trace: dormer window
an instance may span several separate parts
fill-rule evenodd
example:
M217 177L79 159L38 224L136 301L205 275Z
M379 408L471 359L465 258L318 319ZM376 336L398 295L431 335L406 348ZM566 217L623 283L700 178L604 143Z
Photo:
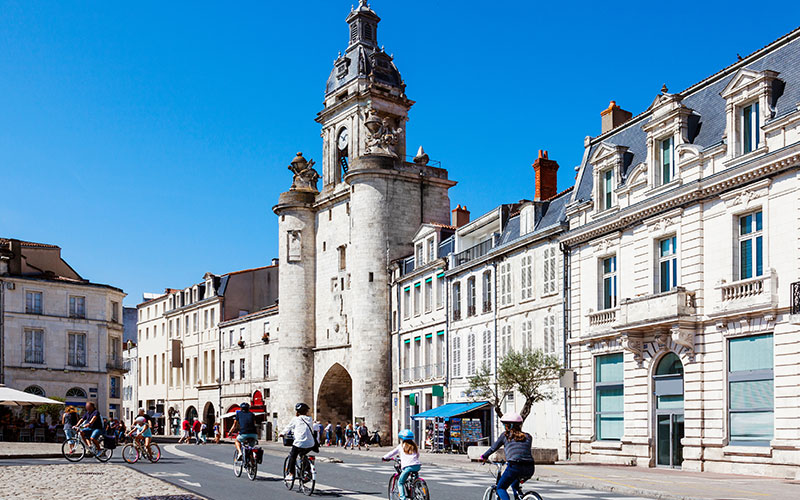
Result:
M590 156L589 161L593 166L594 198L594 211L600 213L614 208L618 202L615 192L621 177L621 171L625 166L629 155L627 147L605 142L600 144Z
M660 177L660 184L666 184L673 180L675 176L674 167L674 138L671 136L660 141L659 142L659 155Z
M613 178L613 169L608 169L601 173L602 193L602 203L601 210L607 210L613 206L613 191L614 187Z
M728 147L727 156L731 158L750 153L766 146L761 128L762 122L774 115L774 103L782 95L783 84L777 77L778 73L770 70L756 71L742 68L734 75L720 94L726 101L726 109L727 121L726 138Z
M759 131L760 127L759 112L759 102L755 101L741 108L741 135L742 153L746 154L759 148Z

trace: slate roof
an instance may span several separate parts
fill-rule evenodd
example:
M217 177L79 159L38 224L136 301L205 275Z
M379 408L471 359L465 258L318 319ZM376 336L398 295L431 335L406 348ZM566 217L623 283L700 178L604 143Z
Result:
M543 213L532 232L520 236L520 216L517 214L509 218L504 228L498 245L492 252L496 252L501 248L518 240L523 237L528 238L566 222L565 209L570 200L570 196L572 189L570 188L551 198L543 208Z
M744 68L756 71L771 70L779 73L778 78L786 83L785 87L775 103L775 119L794 111L800 100L800 27L790 33L732 65L681 92L684 97L682 103L699 115L699 129L691 142L705 150L722 142L726 125L725 102L720 93L740 69ZM647 110L606 135L602 135L592 140L589 153L574 194L574 201L586 201L592 198L592 174L593 166L587 161L599 145L605 143L628 147L631 154L623 166L622 181L623 186L632 168L646 160L646 134L641 127L649 121L651 112Z

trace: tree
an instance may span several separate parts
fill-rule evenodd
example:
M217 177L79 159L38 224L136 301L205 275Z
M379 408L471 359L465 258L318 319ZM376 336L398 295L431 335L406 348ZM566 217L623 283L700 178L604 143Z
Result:
M496 376L494 378L486 364L470 380L469 393L472 400L488 400L494 407L498 417L502 417L503 413L501 406L506 394L512 390L517 392L526 398L520 414L523 420L527 418L534 403L551 399L556 395L550 384L562 374L563 369L556 355L546 354L541 349L534 349L521 352L512 351L505 355L499 364Z
M64 408L64 405L56 404L47 404L41 405L35 407L33 411L38 415L42 415L43 414L50 417L52 423L59 422L59 417ZM50 399L61 401L65 401L65 399L60 397L51 397Z

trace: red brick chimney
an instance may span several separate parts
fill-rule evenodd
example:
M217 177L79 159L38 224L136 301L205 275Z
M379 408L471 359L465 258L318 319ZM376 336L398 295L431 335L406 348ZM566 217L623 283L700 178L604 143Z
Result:
M466 206L457 205L457 207L452 210L451 217L451 225L458 228L468 223L470 219L470 212L468 211Z
M632 113L624 110L617 106L616 102L612 100L609 105L609 107L601 112L601 133L607 132L626 122L632 118Z
M548 199L554 196L558 193L557 184L557 172L559 167L557 162L548 159L548 151L539 150L538 158L532 165L535 171L535 201L540 201Z

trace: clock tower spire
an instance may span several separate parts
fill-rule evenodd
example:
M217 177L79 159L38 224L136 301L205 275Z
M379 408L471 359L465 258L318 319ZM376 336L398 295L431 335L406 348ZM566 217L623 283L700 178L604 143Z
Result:
M339 53L326 85L324 108L317 116L316 121L322 125L323 152L322 169L323 191L337 190L344 187L343 179L353 159L376 150L369 145L369 127L375 128L377 123L393 133L394 143L390 150L381 147L380 152L395 155L402 159L405 155L405 123L408 118L408 111L414 103L405 94L405 85L391 55L378 45L377 35L380 18L364 0L360 0L358 7L352 10L347 17L349 40L344 54Z

